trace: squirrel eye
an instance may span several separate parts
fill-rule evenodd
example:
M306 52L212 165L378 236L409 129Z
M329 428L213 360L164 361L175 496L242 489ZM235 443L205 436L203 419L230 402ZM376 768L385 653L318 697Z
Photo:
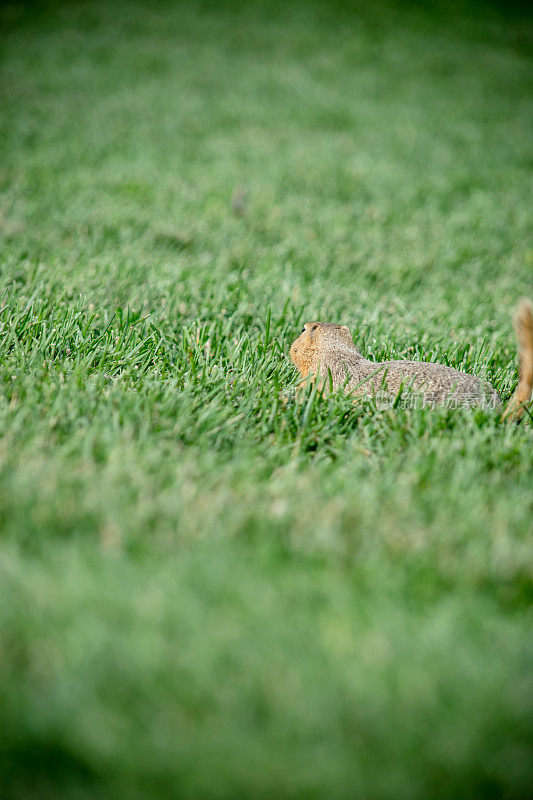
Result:
M305 327L302 329L302 333L305 332L306 328Z

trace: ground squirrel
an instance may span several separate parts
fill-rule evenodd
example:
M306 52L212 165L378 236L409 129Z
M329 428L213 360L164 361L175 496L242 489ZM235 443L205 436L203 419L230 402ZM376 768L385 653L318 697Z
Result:
M302 386L309 380L318 379L319 385L335 390L341 388L355 396L374 396L385 391L392 401L402 389L408 390L411 397L418 396L424 405L447 404L471 406L488 406L500 410L503 404L497 393L489 383L474 376L440 364L404 360L396 361L373 362L363 357L355 345L347 326L329 323L308 322L289 350L291 359L300 372L303 379ZM520 357L520 375L518 387L503 415L504 418L517 419L522 415L533 390L533 304L525 298L520 303L515 315L515 328L518 336Z

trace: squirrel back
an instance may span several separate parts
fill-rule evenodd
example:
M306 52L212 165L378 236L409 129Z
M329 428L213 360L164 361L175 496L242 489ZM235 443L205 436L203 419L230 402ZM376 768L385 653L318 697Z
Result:
M491 385L475 376L465 373L444 365L429 362L401 361L373 362L363 357L353 341L347 326L330 323L308 322L290 349L290 356L305 382L309 379L320 381L321 386L330 381L334 390L341 388L355 396L371 395L384 388L394 396L404 388L420 393L427 404L444 403L451 400L457 404L474 406L489 405L495 408L501 408L501 400ZM525 299L520 305L515 318L515 322L520 344L520 383L504 415L510 419L518 419L522 414L533 389L533 305Z

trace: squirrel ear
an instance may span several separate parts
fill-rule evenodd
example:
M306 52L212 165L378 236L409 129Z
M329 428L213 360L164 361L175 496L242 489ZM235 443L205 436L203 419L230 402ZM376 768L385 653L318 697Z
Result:
M344 331L348 333L350 333L348 326L342 324L341 329Z

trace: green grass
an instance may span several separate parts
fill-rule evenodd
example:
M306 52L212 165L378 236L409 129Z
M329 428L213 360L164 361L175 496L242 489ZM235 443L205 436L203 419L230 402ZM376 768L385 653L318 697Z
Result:
M531 224L533 27L524 10L487 3L324 2L13 3L3 6L0 118L0 795L1 799L279 798L389 800L527 797L533 784L532 585L533 426L502 426L493 411L389 410L311 394L298 406L289 396L297 377L286 355L304 320L318 318L348 324L364 354L373 358L408 357L454 365L490 380L506 401L517 383L517 357L510 312L520 295L533 295L533 241ZM245 217L231 214L231 197L240 186L249 193Z

